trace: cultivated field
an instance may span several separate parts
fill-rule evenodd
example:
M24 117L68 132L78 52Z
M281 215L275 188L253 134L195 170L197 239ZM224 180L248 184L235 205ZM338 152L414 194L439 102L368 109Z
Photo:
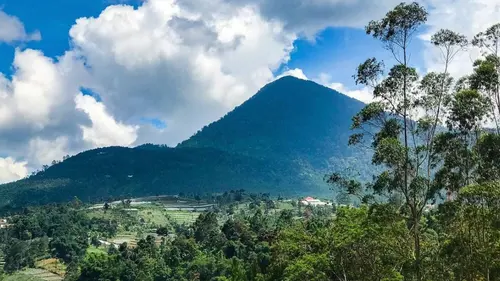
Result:
M28 268L6 278L5 281L60 281L64 278L60 276L46 270L42 269L38 269Z
M66 265L57 259L53 258L49 258L51 259L46 259L35 262L35 266L38 268L43 269L62 277L66 274Z

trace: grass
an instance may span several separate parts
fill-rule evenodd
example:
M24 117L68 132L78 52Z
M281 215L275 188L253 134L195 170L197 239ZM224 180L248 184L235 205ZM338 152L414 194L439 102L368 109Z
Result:
M194 222L201 213L183 210L165 210L166 207L173 206L184 206L188 207L193 206L198 206L199 204L192 200L180 200L172 197L165 197L150 204L138 205L133 205L129 207L138 211L134 212L122 210L121 207L110 209L105 212L102 208L98 209L87 209L87 216L90 218L100 218L118 221L121 226L120 233L126 230L135 232L139 230L144 231L140 226L139 220L145 221L143 227L150 229L162 226L169 226L171 221L181 224L189 224Z
M7 276L3 281L44 281L44 279L39 278L35 276L28 275L21 273L15 273L15 274Z
M66 273L66 265L61 262L58 259L52 258L48 259L37 261L35 264L36 267L47 270L47 271L51 272L60 276L64 276Z
M91 247L88 247L86 252L88 253L86 254L94 253L98 253L107 254L107 251L102 248L101 249L102 245L101 247L98 248L94 246L89 246Z
M201 213L200 212L182 211L166 211L166 213L170 219L180 224L190 224L196 221L196 220Z
M168 218L164 210L159 208L143 208L139 209L139 217L143 219L148 224L152 224L158 226L160 226L168 224Z
M16 273L12 275L5 277L7 278L3 281L60 281L64 278L60 276L46 270L42 269L37 269L30 268L23 270Z
M119 222L122 222L126 220L133 220L137 218L137 216L133 214L120 210L116 210L114 209L105 211L101 209L96 209L92 210L88 210L86 215L90 218L99 218L103 219L114 220L113 219Z
M290 210L297 209L289 202L285 202L275 201L276 208L280 210Z
M137 240L136 235L134 235L120 234L115 237L111 239L108 241L117 244L121 244L125 242L126 243L130 246L134 246L137 244Z

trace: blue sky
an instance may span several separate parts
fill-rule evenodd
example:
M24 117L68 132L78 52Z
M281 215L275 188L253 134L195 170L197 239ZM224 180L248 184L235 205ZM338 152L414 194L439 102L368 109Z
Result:
M17 47L38 49L43 51L45 55L54 58L63 54L70 46L70 42L68 32L77 19L83 17L97 17L107 6L121 2L117 0L49 0L45 1L29 0L0 0L0 7L3 11L20 19L29 33L34 30L38 30L42 33L43 40L26 42L22 44L16 44ZM11 64L14 57L14 50L11 45L4 44L0 44L0 71L4 73L11 73ZM127 5L132 5L136 7L140 4L141 0L131 0L126 1Z
M68 33L70 28L75 22L77 18L89 16L98 16L101 11L108 5L105 2L99 1L71 0L73 1L59 0L42 1L24 0L1 0L0 6L7 14L15 16L22 21L27 31L40 30L43 40L37 41L32 41L18 45L18 47L40 49L48 56L54 58L63 54L69 47L69 38ZM14 50L10 44L1 44L0 49L2 55L0 58L0 70L4 73L12 73L10 68L14 55Z
M278 74L285 69L301 68L308 77L316 77L321 73L330 74L336 81L354 87L351 77L357 65L368 57L374 56L391 61L391 58L381 46L379 42L367 36L362 28L342 27L327 27L317 33L315 40L300 38L294 42L294 47L290 60L273 71ZM28 33L37 30L41 32L43 39L39 41L32 41L14 45L19 48L31 48L41 50L48 57L55 58L62 55L66 50L70 49L70 40L68 32L77 19L83 17L97 17L109 5L124 3L138 8L142 0L121 1L117 0L73 0L69 1L64 0L35 1L31 0L0 0L0 7L8 14L16 16L23 22ZM0 72L10 76L13 70L11 66L14 56L14 49L12 44L0 44ZM421 56L416 56L416 63L421 64Z
M358 64L373 56L392 64L391 57L378 42L365 34L363 26L371 20L380 18L401 0L212 0L0 0L0 152L0 183L17 179L50 162L91 148L114 145L134 146L146 143L159 143L174 146L208 124L219 119L283 73L291 73L320 83L361 100L369 100L370 90L355 85L352 77ZM500 3L477 0L418 0L430 9L429 21L421 32L434 32L438 27L456 30L470 37L500 19ZM412 47L412 63L423 73L429 69L440 69L440 65L432 59L433 52L424 41L416 38ZM454 69L461 75L470 69L470 58L466 55ZM470 25L463 21L465 15L478 24Z

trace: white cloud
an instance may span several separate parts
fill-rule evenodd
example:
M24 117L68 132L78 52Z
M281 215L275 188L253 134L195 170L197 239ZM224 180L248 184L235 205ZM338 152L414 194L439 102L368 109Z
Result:
M39 31L35 31L32 33L27 33L23 24L18 18L7 14L0 9L0 43L2 42L9 43L18 42L33 41L37 41L41 40L41 35Z
M343 94L363 102L368 103L372 102L374 98L373 96L373 92L370 88L366 87L359 89L355 89L355 90L347 88L344 84L336 82L332 82L332 77L328 74L324 73L320 73L319 77L315 81L325 86L335 90Z
M23 51L16 50L13 66L15 71L11 79L7 79L4 75L0 74L0 136L0 154L10 156L17 161L28 162L30 168L36 168L42 164L48 164L51 160L39 156L41 152L32 152L37 146L32 144L37 139L45 140L49 143L62 136L67 137L67 148L73 151L83 148L81 138L81 131L77 124L85 124L89 122L85 114L76 111L73 95L77 95L79 87L77 81L81 75L80 69L77 65L75 58L68 54L62 57L56 62L46 57L39 51L28 49Z
M61 160L67 153L69 149L69 138L65 136L61 136L54 139L43 139L39 137L36 137L30 140L28 146L29 158L33 160L31 164L35 164L38 166L50 164L54 160Z
M41 52L28 49L22 52L17 50L15 55L14 66L16 72L12 81L8 81L4 76L0 76L1 93L0 98L2 100L0 112L4 113L0 117L0 128L15 125L19 125L16 121L21 121L18 117L23 116L24 122L29 123L34 127L43 128L50 120L50 112L54 110L59 104L65 102L60 97L61 92L59 88L61 85L62 77L58 77L58 70L51 60L44 56Z
M0 155L8 155L17 161L21 161L29 170L37 169L42 165L49 164L54 160L61 160L62 156L75 153L97 146L111 143L105 143L106 140L116 140L116 144L130 144L130 137L118 129L129 129L116 122L103 111L104 105L95 105L89 102L77 104L77 98L80 94L80 86L86 84L89 76L81 60L73 52L68 52L56 61L48 58L38 51L27 49L23 51L16 50L13 66L15 70L10 80L0 73L0 135L7 136L0 138Z
M140 126L128 126L118 122L109 115L104 105L96 101L93 97L81 94L76 97L76 108L83 111L88 114L92 122L92 126L81 125L83 133L83 139L88 142L94 147L100 147L116 145L125 146L129 146L134 143L137 138L137 130Z
M489 0L425 0L425 3L431 8L428 23L429 31L421 37L429 41L431 35L442 28L455 31L465 35L470 39L475 35L500 21L500 2ZM470 73L472 70L472 62L480 56L480 52L476 48L470 47L468 51L460 53L455 59L450 67L450 73L455 77L460 77ZM432 44L427 44L426 49L423 50L427 71L443 71L443 65L440 59L440 53Z
M365 87L361 89L355 90L351 90L347 88L344 84L340 83L330 83L325 85L326 86L350 97L356 99L365 103L369 103L373 101L373 91Z
M359 28L364 26L367 22L367 20L381 17L390 9L394 7L402 1L398 0L386 0L382 1L364 0L258 0L216 0L212 1L204 1L202 5L208 13L223 3L229 3L234 6L249 5L256 7L263 18L270 20L276 20L282 22L286 31L305 35L311 38L320 30L330 26L337 27L352 27ZM197 1L183 0L179 0L181 5L191 7L201 4Z
M332 82L332 78L331 75L324 73L320 73L318 77L313 79L309 79L299 67L294 69L286 70L275 78L278 79L287 76L292 76L300 79L313 81L326 87L330 88L350 97L356 99L365 103L369 103L373 101L373 91L367 87L362 87L364 88L354 90L347 87L342 83L336 82Z
M26 166L28 164L25 162L16 162L12 157L8 157L4 158L0 158L0 184L17 180L26 177L28 174L28 170Z
M9 155L15 165L34 169L70 154L94 147L110 145L134 145L146 142L166 143L172 145L185 139L205 125L217 119L247 99L260 88L275 78L273 72L283 63L288 61L295 40L300 33L311 35L329 25L359 27L366 22L366 17L380 16L400 1L391 0L381 3L364 0L348 1L344 0L284 1L237 0L233 1L219 0L212 1L196 0L148 0L136 8L125 5L108 6L98 17L78 19L69 32L72 48L57 59L46 58L39 50L16 50L13 66L15 70L11 79L0 73L0 135L8 137L0 137L0 155ZM39 33L28 34L19 20L0 11L0 23L9 22L9 29L0 30L0 41L11 42L39 39ZM367 93L352 91L328 79L320 82L356 98L363 99ZM161 130L142 124L139 120L145 117L162 119L167 127ZM91 89L101 96L101 102L80 93L82 87ZM300 69L291 69L287 73L303 79L308 79ZM21 177L24 173L11 173Z
M307 76L304 73L302 69L296 68L295 69L291 69L284 72L276 77L276 79L278 79L287 76L292 76L301 79L305 80L309 80Z
M203 5L192 8L184 7L172 1L150 0L137 9L127 6L110 6L96 18L81 18L71 29L70 34L77 54L86 58L86 63L91 69L90 87L99 93L110 115L122 122L137 120L145 115L166 121L167 127L162 133L164 142L173 145L185 139L209 122L214 121L247 99L266 83L273 79L273 69L288 60L295 34L285 32L279 22L264 20L252 6L230 7L223 3L209 14L199 8Z
M8 137L0 138L0 155L9 155L14 163L21 163L31 170L70 154L94 147L113 145L132 145L152 141L174 145L189 136L208 123L215 120L248 98L262 86L273 79L273 70L288 59L295 37L293 33L284 32L282 24L262 18L253 6L242 6L235 9L224 3L211 13L179 6L175 1L151 0L144 3L137 9L126 5L111 6L104 10L98 18L80 18L69 32L73 48L55 60L45 57L42 52L30 49L16 50L11 79L0 73L0 134ZM166 121L166 129L157 130L140 122L143 117L157 118ZM81 87L95 90L102 98L102 103L80 93ZM29 37L21 34L11 41Z

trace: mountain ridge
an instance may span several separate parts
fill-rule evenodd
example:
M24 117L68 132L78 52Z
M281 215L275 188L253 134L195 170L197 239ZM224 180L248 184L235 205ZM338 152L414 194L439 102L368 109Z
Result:
M322 178L326 173L356 167L365 178L369 176L371 159L364 150L351 148L347 144L351 119L365 104L316 83L292 77L283 77L266 85L248 100L217 121L205 126L190 138L173 148L148 144L133 148L115 147L100 148L82 152L31 177L14 183L0 186L0 192L7 195L0 201L0 207L20 207L31 204L39 204L71 200L75 196L85 201L101 201L109 198L164 194L221 192L231 189L245 189L251 192L268 192L274 195L281 194L291 196L332 194Z

